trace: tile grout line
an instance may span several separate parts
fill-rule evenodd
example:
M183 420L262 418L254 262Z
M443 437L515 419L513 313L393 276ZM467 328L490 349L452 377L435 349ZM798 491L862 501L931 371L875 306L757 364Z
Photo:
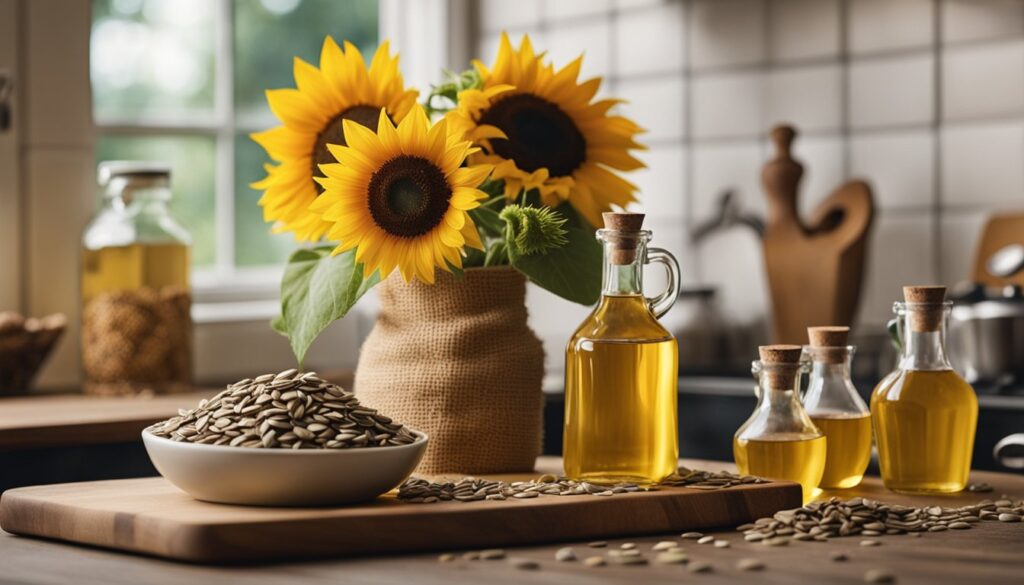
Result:
M942 147L941 134L944 103L942 92L942 65L943 61L942 40L942 21L943 13L941 0L933 0L933 76L932 89L934 101L931 132L932 136L932 175L933 181L931 198L932 220L931 231L933 239L933 252L932 267L933 275L938 282L945 282L946 275L943 274L942 249L942 234L941 219L943 214L942 203L942 174L941 170L942 158Z

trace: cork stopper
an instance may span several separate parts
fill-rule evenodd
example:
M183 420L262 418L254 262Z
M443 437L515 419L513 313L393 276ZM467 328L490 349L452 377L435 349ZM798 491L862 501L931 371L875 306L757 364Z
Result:
M801 346L795 345L768 345L759 347L759 353L763 370L763 375L768 387L772 389L787 390L795 388L795 380L800 370L800 360L802 352Z
M904 297L909 315L908 322L912 332L929 332L938 331L941 326L944 314L945 304L946 287L937 285L924 285L920 286L903 286Z
M818 326L807 328L811 350L811 354L814 360L823 363L843 363L848 353L847 347L849 338L850 328L845 326Z
M639 213L613 212L602 213L605 229L616 232L619 237L612 235L606 239L614 244L609 261L616 265L629 265L636 261L636 249L640 240L637 236L642 229L645 214Z

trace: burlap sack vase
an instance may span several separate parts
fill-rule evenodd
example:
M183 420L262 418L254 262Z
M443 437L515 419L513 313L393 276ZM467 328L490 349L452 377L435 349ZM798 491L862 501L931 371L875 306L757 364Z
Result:
M436 284L405 283L396 273L377 286L381 308L376 324L363 345L355 377L355 390L360 401L411 427L426 432L430 437L426 453L416 472L424 474L477 474L530 471L541 449L543 396L541 388L544 356L542 344L527 324L525 303L525 278L511 267L468 269L461 281L439 271Z

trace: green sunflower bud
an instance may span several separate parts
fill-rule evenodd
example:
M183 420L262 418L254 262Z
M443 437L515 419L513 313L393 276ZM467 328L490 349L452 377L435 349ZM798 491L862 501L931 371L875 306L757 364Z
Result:
M508 205L501 211L500 216L506 223L506 241L519 255L530 255L543 253L549 250L559 248L567 243L567 233L563 226L566 221L560 214L549 208L524 207L519 205Z

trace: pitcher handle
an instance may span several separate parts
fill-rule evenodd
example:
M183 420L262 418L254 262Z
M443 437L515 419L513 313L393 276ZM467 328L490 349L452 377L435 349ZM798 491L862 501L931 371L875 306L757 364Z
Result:
M666 269L669 279L668 287L660 294L654 297L647 298L648 305L655 316L659 319L668 312L674 305L678 296L680 284L680 269L676 259L669 251L659 248L648 248L645 264L662 264Z

